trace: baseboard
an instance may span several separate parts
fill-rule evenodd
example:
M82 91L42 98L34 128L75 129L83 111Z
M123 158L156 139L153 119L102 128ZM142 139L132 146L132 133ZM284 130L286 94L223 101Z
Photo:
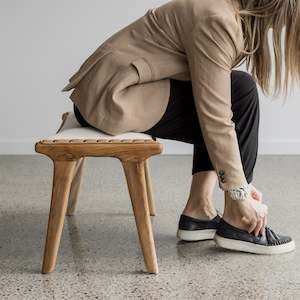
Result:
M298 140L269 140L266 139L259 141L259 151L258 149L259 154L264 154L269 155L267 154L274 155L299 155L300 153L300 141Z
M35 139L0 139L0 154L3 155L11 154L16 155L20 154L21 155L31 154L35 154L35 152L34 148L35 142L39 139L33 140Z
M259 145L259 154L272 155L300 155L300 140L260 140ZM34 147L35 144L38 139L0 139L0 155L12 154L16 155L35 154ZM160 142L165 146L162 154L170 154L189 155L193 153L193 145L187 143L179 142L171 140L163 139L156 139Z

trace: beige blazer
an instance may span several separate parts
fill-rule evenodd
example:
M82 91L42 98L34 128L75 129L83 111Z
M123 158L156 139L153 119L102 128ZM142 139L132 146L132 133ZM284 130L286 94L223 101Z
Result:
M90 55L75 74L70 78L69 83L62 91L74 89L69 98L77 105L83 116L90 124L110 134L115 135L130 131L140 132L149 129L161 118L167 106L170 93L170 78L181 80L191 80L196 108L207 149L213 165L219 177L219 187L224 190L235 188L247 183L243 170L234 123L231 119L233 115L231 108L231 70L240 60L243 47L243 34L240 20L236 14L237 0L172 0L158 7L149 9L145 14L108 38Z

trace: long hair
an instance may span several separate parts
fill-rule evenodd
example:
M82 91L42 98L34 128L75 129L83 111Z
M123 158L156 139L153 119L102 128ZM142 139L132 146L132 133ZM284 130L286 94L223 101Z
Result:
M246 61L247 70L251 72L253 78L257 81L265 95L270 94L270 81L272 70L272 61L270 45L268 38L268 33L271 28L273 40L272 45L274 56L275 70L274 91L273 95L278 95L282 88L282 81L284 81L284 91L286 97L290 80L292 78L292 85L296 81L300 82L300 0L237 0L239 4L239 9L238 13L242 23L244 38L245 50L242 56L242 62ZM282 34L285 30L285 38L282 44ZM284 70L284 80L282 80L283 68Z

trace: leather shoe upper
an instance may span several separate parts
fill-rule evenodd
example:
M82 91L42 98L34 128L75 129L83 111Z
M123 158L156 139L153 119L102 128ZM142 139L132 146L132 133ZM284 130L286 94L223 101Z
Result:
M202 220L198 219L188 216L182 214L180 217L179 224L179 229L184 230L193 230L212 229L217 229L219 223L221 219L221 218L218 214L211 220Z
M243 230L236 227L228 223L222 218L221 218L216 234L223 237L236 240L240 240L257 244L267 246L272 246L284 244L292 241L292 237L276 234L271 228L267 227L265 229L265 234L256 236L252 233L248 233L248 231Z

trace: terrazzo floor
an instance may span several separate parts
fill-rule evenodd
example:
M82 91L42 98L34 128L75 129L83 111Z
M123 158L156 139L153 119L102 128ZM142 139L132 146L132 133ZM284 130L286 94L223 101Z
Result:
M296 251L287 254L274 256L263 256L227 251L217 248L212 240L195 243L182 243L177 241L176 234L178 219L188 196L191 179L192 155L165 155L150 158L150 166L158 215L152 218L159 266L159 275L148 275L145 270L124 175L119 161L112 158L89 158L86 163L80 199L76 216L66 218L60 249L56 271L48 275L40 274L41 264L51 191L52 177L52 162L45 157L37 155L27 156L0 156L0 299L182 299L300 299L300 245L300 228L299 224L300 208L300 156L258 156L253 183L263 193L265 202L269 207L269 225L276 231L294 236L296 243ZM217 208L222 210L224 196L216 186L214 197Z

